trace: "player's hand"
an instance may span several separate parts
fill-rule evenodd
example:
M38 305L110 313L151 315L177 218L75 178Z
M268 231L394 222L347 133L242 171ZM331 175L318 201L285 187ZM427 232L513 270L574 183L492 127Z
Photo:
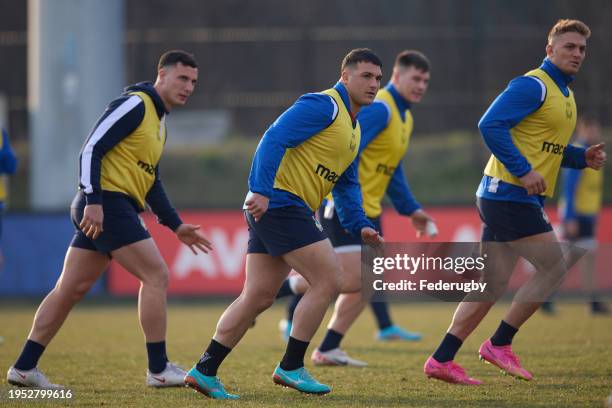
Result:
M577 238L579 230L579 226L578 221L574 219L566 220L563 224L563 234L565 238L569 240Z
M269 203L269 198L260 194L256 193L251 193L249 198L245 202L245 207L247 211L251 214L256 222L260 220L267 210Z
M209 250L213 250L211 243L205 238L199 229L200 229L200 225L185 224L181 224L176 230L175 232L179 240L188 246L194 254L197 254L196 248L204 253L208 253Z
M85 206L84 211L83 217L79 225L79 227L84 234L89 238L93 240L97 239L103 231L103 220L104 216L103 209L102 205L98 204L90 204Z
M544 193L547 187L544 179L537 171L531 170L530 172L523 176L519 178L520 182L527 191L528 195L533 195L540 194Z
M410 216L412 224L416 231L416 236L420 238L426 234L427 223L434 220L422 209L418 209L413 212Z
M589 147L586 149L585 156L586 162L588 167L596 170L600 170L606 162L607 156L606 152L604 151L605 143L600 143Z
M382 238L376 230L370 227L365 227L361 229L361 238L364 243L373 247L378 246L385 242L383 238Z

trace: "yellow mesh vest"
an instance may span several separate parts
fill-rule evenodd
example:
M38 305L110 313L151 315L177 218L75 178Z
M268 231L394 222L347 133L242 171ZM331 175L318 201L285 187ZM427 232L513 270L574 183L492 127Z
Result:
M581 215L595 215L600 211L602 202L603 174L603 170L597 171L590 168L584 168L581 172L574 198L575 212Z
M381 202L386 192L389 182L406 151L408 147L413 128L413 118L409 110L405 110L405 121L403 121L392 94L387 89L383 89L378 92L377 99L383 101L391 109L391 118L387 127L376 136L360 154L359 163L359 179L362 191L364 211L368 217L373 218L377 217L382 213Z
M546 72L539 68L524 74L539 78L546 86L546 97L541 107L526 117L510 131L514 144L535 170L545 179L547 186L544 195L549 197L553 196L558 175L564 151L575 128L577 112L573 92L569 90L569 96L565 97L559 88ZM495 156L491 155L485 169L484 174L521 187L519 179L511 174Z
M328 95L334 99L338 108L337 116L330 126L310 138L295 148L287 149L277 172L274 184L274 188L280 189L291 192L304 200L311 210L316 211L319 207L324 197L331 192L332 188L357 155L361 136L358 123L353 130L351 116L338 92L334 89L329 89L321 93Z
M144 209L146 196L155 181L155 169L160 159L166 138L165 116L160 120L157 113L155 105L150 96L143 92L135 92L130 95L137 95L144 101L145 109L144 117L140 125L129 135L120 142L103 157L101 171L101 190L120 192L132 197Z

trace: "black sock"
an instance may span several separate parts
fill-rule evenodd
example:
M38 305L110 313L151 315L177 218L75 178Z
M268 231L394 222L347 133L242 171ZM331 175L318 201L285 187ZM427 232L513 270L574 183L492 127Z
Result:
M288 296L294 295L293 290L292 292L289 282L289 278L285 279L278 292L276 296L276 299L282 298Z
M146 345L148 357L148 365L149 371L153 374L157 374L162 372L166 367L168 360L166 352L166 346L165 341L151 343L153 342L147 342Z
M324 338L320 346L319 347L319 351L328 351L339 347L344 335L332 329L328 329Z
M231 352L231 348L227 347L212 339L208 347L197 364L196 365L197 370L208 376L216 376L219 367L227 355Z
M24 371L30 370L36 367L39 359L45 350L45 346L31 340L27 340L19 357L15 363L14 368Z
M307 349L309 345L309 342L305 342L294 338L289 336L289 339L286 350L285 354L282 359L280 363L280 367L284 370L289 371L298 369L304 366L304 358Z
M302 297L302 295L294 295L290 300L287 306L287 320L292 323L294 313L297 306Z
M450 333L446 333L446 335L433 355L433 358L437 361L441 363L447 362L453 360L457 352L462 344L462 340L455 336Z
M379 329L382 330L391 326L392 326L391 318L389 313L388 306L387 302L375 302L373 300L370 304L372 310L376 318Z
M510 325L502 320L498 328L494 334L490 339L492 344L495 346L505 346L511 344L514 336L517 333L518 329Z

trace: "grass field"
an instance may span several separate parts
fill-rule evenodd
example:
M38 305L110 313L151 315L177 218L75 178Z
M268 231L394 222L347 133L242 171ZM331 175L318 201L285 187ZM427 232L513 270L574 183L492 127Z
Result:
M482 325L465 344L457 359L474 376L487 382L483 387L461 387L426 379L422 373L423 362L436 346L446 328L455 304L392 305L392 312L397 323L424 333L424 340L417 343L378 343L373 340L374 324L369 310L360 318L343 344L352 355L371 363L368 368L314 368L308 359L306 365L317 378L334 386L331 394L321 397L303 395L274 385L270 375L285 349L276 328L284 310L277 305L260 317L256 325L227 359L219 373L228 390L241 395L241 400L234 402L215 402L186 388L157 390L145 388L146 355L134 305L109 306L85 305L77 307L43 357L39 366L53 382L64 384L75 392L73 401L9 400L5 371L14 361L28 332L35 309L35 305L15 307L4 304L0 308L0 334L5 340L0 346L0 367L3 371L0 386L0 406L25 406L124 407L133 406L170 408L192 406L282 407L286 406L371 407L403 406L424 407L602 407L607 396L612 393L612 319L608 317L590 317L583 304L560 304L558 316L550 317L539 314L529 321L516 338L514 347L526 367L536 375L532 383L521 382L505 376L477 359L477 349L481 341L494 330L506 305L495 307ZM217 320L225 305L221 304L170 305L169 317L168 353L171 359L189 367L195 362L208 342ZM315 342L320 341L323 330L318 331Z

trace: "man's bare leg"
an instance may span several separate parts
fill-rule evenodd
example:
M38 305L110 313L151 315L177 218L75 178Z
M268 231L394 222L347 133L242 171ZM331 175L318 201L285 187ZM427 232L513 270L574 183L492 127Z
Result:
M536 272L518 291L509 310L494 334L481 345L479 352L481 357L512 375L527 380L532 379L532 375L520 365L512 352L509 348L516 333L522 325L539 307L561 281L567 269L562 249L553 232L546 232L511 242L506 245L495 243L483 245L489 256L485 270L487 283L494 281L491 301L469 302L469 296L458 306L448 332L444 339L430 360L426 363L425 372L432 372L438 368L437 364L450 362L465 339L478 325L498 298L502 295L519 256L529 260L536 268Z
M185 372L182 368L168 363L166 348L167 306L168 269L153 239L149 238L122 247L112 252L112 257L129 272L138 278L141 282L138 301L138 311L140 323L145 338L148 358L148 364L147 385L155 387L182 385Z
M329 305L338 292L340 278L343 271L340 260L332 248L330 241L326 239L295 250L283 256L284 261L288 264L308 281L309 287L297 307L294 316L294 322L291 337L304 342L308 342L312 339L322 320Z
M37 310L28 339L35 341L46 347L59 330L74 305L85 295L108 266L109 258L105 255L95 251L72 247L69 247L65 259L62 273L54 288L45 298Z
M62 273L53 290L48 294L40 305L35 315L32 327L21 354L13 366L16 370L27 371L34 369L37 365L38 361L44 350L59 330L74 305L86 294L106 268L109 262L108 257L95 251L79 248L69 247L65 257ZM38 384L37 387L45 384Z
M512 242L516 245L516 252L532 263L537 270L528 281L524 283L517 292L509 309L503 320L518 330L540 307L543 302L550 296L562 281L567 271L567 263L564 257L561 245L558 241L553 231L532 236Z
M270 307L280 286L290 270L289 266L279 257L273 257L267 254L247 253L246 268L246 277L242 292L239 296L224 312L219 320L213 339L231 349L238 343L258 315Z
M363 297L360 292L356 292L352 293L344 293L339 296L335 304L334 311L327 328L344 335L349 329L369 303L369 301Z
M462 368L453 361L464 340L472 333L498 299L503 295L518 259L518 255L513 252L505 244L487 241L481 243L481 254L487 254L487 259L481 280L487 284L485 294L470 294L460 303L455 311L451 324L447 332L439 346L432 356L425 362L424 371L427 376L437 378L448 382L479 386L482 382L474 378L469 377Z
M482 281L487 282L487 299L491 301L482 301L477 298L475 299L469 296L460 303L455 312L451 323L447 332L455 336L463 342L481 322L498 299L502 296L507 286L509 280L518 260L518 256L511 252L507 252L497 243L492 243L484 242L482 246L483 248L483 253L487 253L488 257L485 272Z
M149 238L125 246L112 252L112 257L129 272L138 278L141 282L138 305L138 311L141 325L146 341L150 343L165 341L166 336L167 316L166 306L168 279L168 269L153 239Z
M199 361L187 374L185 381L187 385L205 393L212 389L216 390L212 398L237 398L237 396L226 393L222 386L218 386L215 380L219 366L244 335L256 317L273 303L277 292L290 270L289 266L279 257L275 257L262 253L248 253L246 259L246 277L241 294L224 312L218 321L214 335ZM198 381L208 381L211 383L204 385Z
M359 251L336 254L342 265L339 286L340 295L336 301L333 315L327 328L343 334L348 330L368 303L368 301L363 300L360 292L361 286L361 277L360 273L361 269L361 255ZM296 295L302 295L308 290L310 286L308 282L302 275L297 274L290 277L292 281L291 285Z

